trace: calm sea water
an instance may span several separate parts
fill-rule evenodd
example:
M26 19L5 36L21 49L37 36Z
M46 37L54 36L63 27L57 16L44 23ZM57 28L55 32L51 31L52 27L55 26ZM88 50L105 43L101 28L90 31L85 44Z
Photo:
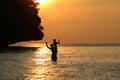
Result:
M35 44L34 46L29 44L30 47L10 47L6 49L1 49L0 54L0 80L120 80L120 46L111 46L113 45L106 46L102 45L102 46L89 46L73 45L59 45L58 48L58 53L57 58L58 56L58 60L57 62L51 61L51 53L50 51L44 44L39 47L35 47Z

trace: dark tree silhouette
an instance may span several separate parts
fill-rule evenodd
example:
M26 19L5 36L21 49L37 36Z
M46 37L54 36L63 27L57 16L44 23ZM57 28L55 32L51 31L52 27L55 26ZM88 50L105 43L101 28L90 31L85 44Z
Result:
M5 47L9 45L10 44L22 41L36 40L40 40L42 39L44 35L42 31L43 27L40 26L41 20L41 18L37 15L38 13L38 9L36 7L38 3L36 3L32 0L1 0L0 3L0 17L1 15L0 20L0 47Z

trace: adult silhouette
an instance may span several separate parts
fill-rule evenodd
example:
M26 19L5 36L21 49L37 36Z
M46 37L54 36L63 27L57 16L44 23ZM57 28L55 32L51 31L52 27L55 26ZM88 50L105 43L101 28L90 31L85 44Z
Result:
M51 50L52 54L51 59L54 61L58 60L57 59L57 51L53 44L49 45L51 46L49 47L46 41L46 45L48 49L49 48Z
M57 48L57 44L61 43L60 42L60 40L56 41L56 39L53 39L53 43L49 46L51 47L49 47L46 41L46 45L48 49L49 48L51 50L52 54L51 59L54 61L58 60L57 59L57 52L58 52Z

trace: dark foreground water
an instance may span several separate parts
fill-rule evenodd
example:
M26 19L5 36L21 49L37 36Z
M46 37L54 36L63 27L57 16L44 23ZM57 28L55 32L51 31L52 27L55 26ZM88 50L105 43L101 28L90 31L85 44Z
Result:
M27 48L19 47L10 47L6 49L1 49L0 54L0 80L120 80L120 46L103 46L105 45L99 46L90 46L70 45L63 45L58 47L58 61L56 62L51 61L51 54L50 50L43 45L44 46L38 47L25 47Z

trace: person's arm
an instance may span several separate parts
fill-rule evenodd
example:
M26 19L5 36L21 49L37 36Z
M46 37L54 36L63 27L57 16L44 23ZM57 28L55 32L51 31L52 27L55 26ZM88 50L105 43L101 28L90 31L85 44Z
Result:
M46 44L47 48L51 49L48 45L46 41Z
M58 44L60 44L60 38L57 43Z

